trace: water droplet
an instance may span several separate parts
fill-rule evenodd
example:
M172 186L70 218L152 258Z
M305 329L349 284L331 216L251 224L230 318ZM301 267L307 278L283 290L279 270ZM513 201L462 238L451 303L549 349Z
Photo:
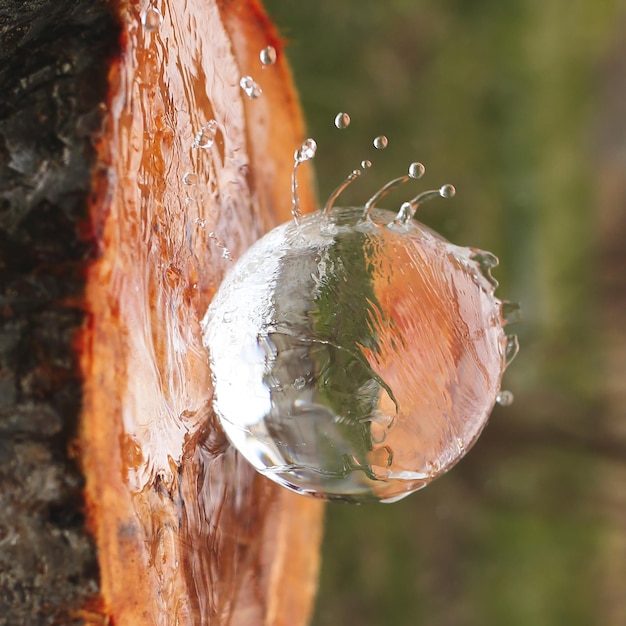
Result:
M263 93L261 87L254 81L252 77L248 76L243 76L240 81L240 86L243 91L251 99L256 99L260 97Z
M261 63L265 66L273 65L277 59L277 54L276 49L272 46L268 46L259 52L259 56Z
M505 362L507 366L511 363L518 353L519 351L519 341L517 335L507 335L507 341L505 351Z
M425 172L425 168L423 164L418 162L414 162L410 164L408 170L408 174L410 178L417 179L421 178Z
M191 172L186 172L184 175L182 180L183 184L190 186L196 185L198 182L198 177L195 173Z
M208 149L213 146L218 128L218 124L216 120L212 119L203 126L197 134L192 145L193 148L200 149Z
M514 396L512 392L507 390L503 390L498 393L496 398L496 402L500 405L506 407L511 406L514 401Z
M301 390L305 387L306 383L306 379L303 377L299 377L294 380L294 381L293 385L296 390Z
M296 150L294 154L294 158L297 163L300 163L314 158L317 149L317 145L314 139L310 138L307 138L300 147Z
M344 112L339 112L336 116L334 121L335 126L339 129L343 129L347 128L350 124L351 120L349 114Z
M375 148L381 150L381 149L385 149L388 145L388 139L386 136L382 135L377 137L373 140L373 144Z
M456 190L454 186L450 184L445 184L440 188L439 193L441 197L446 198L451 198L455 196L456 192Z
M149 32L153 32L157 31L160 27L162 23L163 18L161 13L156 7L152 6L148 6L144 11L141 16L141 22L143 27Z
M367 160L363 160L360 165L362 169L369 169L372 165L371 161Z
M197 227L204 228L205 228L206 224L206 220L202 218L198 217L196 219L195 217L194 223L199 226Z

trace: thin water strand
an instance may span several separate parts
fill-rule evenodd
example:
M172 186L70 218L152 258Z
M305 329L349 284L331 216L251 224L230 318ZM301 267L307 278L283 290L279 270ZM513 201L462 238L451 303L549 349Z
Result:
M370 219L371 212L375 207L377 202L384 197L396 189L396 188L410 180L410 176L407 174L392 180L387 183L372 196L369 198L364 207L364 213L363 215L365 219Z
M407 225L414 216L419 206L432 199L439 197L446 198L450 198L454 196L456 191L453 185L447 184L436 190L430 190L422 192L409 201L403 203L394 221L398 225Z
M361 170L355 168L348 176L331 194L328 199L323 210L323 214L327 219L329 217L335 202L341 193L358 177L362 174Z
M386 184L371 197L366 203L364 209L364 218L369 220L371 213L378 201L393 191L402 184L406 183L411 179L420 179L426 171L424 165L418 162L412 162L409 166L407 175L394 179Z
M291 211L295 221L298 222L301 216L301 211L298 193L297 174L297 170L301 163L313 159L316 153L317 145L313 138L307 138L296 150L294 153L294 165L292 171L291 183L292 205L292 209Z

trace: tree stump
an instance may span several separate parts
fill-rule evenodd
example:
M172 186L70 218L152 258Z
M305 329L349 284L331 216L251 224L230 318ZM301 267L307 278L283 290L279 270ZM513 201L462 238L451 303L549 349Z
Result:
M42 0L30 3L0 0L2 102L0 106L0 421L0 624L306 624L311 610L316 583L322 515L322 504L284 491L252 471L226 441L211 411L211 380L198 324L231 261L273 225L289 218L291 156L304 137L304 127L278 36L255 0L159 0L146 15L147 4L97 1ZM303 167L300 190L303 208L313 209L311 174ZM251 100L239 86L240 78L249 74L262 86L263 96ZM211 146L193 145L199 131L213 119L216 132ZM276 64L263 68L257 55L270 44L279 52Z

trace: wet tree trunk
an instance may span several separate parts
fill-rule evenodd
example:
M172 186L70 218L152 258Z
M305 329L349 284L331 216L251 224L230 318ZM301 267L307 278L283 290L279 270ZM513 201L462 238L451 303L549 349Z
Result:
M140 16L147 3L66 0L0 1L0 423L0 624L305 624L310 613L317 574L322 506L284 491L256 475L227 444L210 410L210 377L198 323L230 262L225 247L234 259L274 223L288 218L291 154L305 135L278 37L259 6L253 0L189 0L152 3L163 15L160 27L144 28ZM213 147L192 147L198 131L212 118L218 123ZM238 85L242 75L252 75L263 88L262 98L248 99ZM278 48L278 63L263 70L257 53L268 44ZM303 206L312 208L311 184L305 168L301 187Z

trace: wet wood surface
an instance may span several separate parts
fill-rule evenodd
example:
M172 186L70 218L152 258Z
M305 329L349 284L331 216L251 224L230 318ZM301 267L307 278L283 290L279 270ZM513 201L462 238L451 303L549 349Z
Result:
M211 380L198 325L225 271L244 250L272 226L289 218L292 153L306 135L277 34L256 1L154 2L163 19L158 29L142 26L143 3L104 4L98 19L120 24L119 52L112 37L101 57L111 60L74 79L87 85L100 76L101 91L92 101L94 124L68 130L91 147L85 162L76 218L59 231L49 219L48 239L60 247L81 237L88 243L74 257L75 289L63 299L55 293L38 305L43 315L52 302L75 313L61 339L68 354L66 383L74 395L67 426L55 454L72 468L75 511L85 511L92 544L79 515L76 534L84 543L91 576L79 572L63 597L45 599L50 617L56 613L55 602L80 622L126 624L305 624L310 614L316 585L322 514L322 504L283 491L254 473L228 445L211 411ZM211 120L218 122L213 147L193 147L198 131ZM259 99L249 99L238 85L241 76L252 75L264 91ZM300 190L304 210L313 209L311 174L303 166ZM263 69L258 54L268 44L278 49L278 63ZM39 371L45 381L55 357L43 353ZM61 253L55 275L65 278L66 260ZM86 481L84 508L81 502L81 473ZM20 408L7 403L7 421ZM33 273L40 272L47 259L39 259ZM24 612L36 600L23 601ZM8 477L16 463L4 467Z

